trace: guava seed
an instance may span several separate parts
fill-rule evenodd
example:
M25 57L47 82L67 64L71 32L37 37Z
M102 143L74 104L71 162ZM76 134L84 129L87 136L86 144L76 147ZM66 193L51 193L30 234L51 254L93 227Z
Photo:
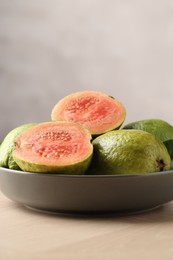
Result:
M69 111L67 112L75 113L77 110L82 112L83 110L87 110L88 108L100 100L96 99L98 98L92 97L86 98L86 97L84 98L78 98L74 101L68 104L68 106L66 106L65 110Z
M47 147L43 147L39 148L39 149L35 147L35 149L34 149L36 153L37 153L41 156L47 158L56 158L65 157L75 153L77 153L77 152L79 148L80 147L76 144L72 145L74 146L64 147L56 145Z
M52 131L48 132L44 132L41 134L39 139L48 140L54 141L59 140L67 141L71 140L71 137L68 132L64 131Z

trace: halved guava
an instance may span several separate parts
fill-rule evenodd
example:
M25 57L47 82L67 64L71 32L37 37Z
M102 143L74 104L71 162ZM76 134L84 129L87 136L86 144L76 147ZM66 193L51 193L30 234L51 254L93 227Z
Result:
M0 167L10 168L11 169L20 170L19 166L18 166L14 160L13 156L14 142L15 138L21 133L27 129L37 124L35 123L29 123L17 127L12 130L7 134L2 143L0 146Z
M114 129L118 129L121 126L125 119L126 113L125 109L122 103L104 93L99 92L95 91L91 91L82 91L70 94L59 101L54 107L51 114L51 119L54 121L61 120L65 120L69 121L78 122L82 124L89 130L92 135L99 135Z
M88 168L90 164L92 157L93 151L93 147L91 143L91 135L89 131L83 126L77 123L64 121L59 121L55 122L48 122L40 123L35 126L30 128L24 132L19 135L15 140L15 147L13 151L13 157L16 162L23 171L34 172L45 172L67 174L83 174Z

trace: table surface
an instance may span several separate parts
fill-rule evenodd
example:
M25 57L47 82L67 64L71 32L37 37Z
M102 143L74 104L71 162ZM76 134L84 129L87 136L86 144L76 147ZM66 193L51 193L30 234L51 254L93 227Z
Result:
M59 260L64 259L95 259L119 259L131 259L135 260L152 259L162 260L173 259L173 201L147 212L136 214L122 216L115 214L104 216L89 216L54 214L49 214L32 210L24 207L10 200L0 193L0 260L6 260L10 259L14 260L41 259Z

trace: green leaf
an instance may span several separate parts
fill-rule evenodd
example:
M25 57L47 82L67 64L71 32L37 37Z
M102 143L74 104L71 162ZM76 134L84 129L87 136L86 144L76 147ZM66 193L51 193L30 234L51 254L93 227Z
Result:
M164 142L164 143L170 155L171 159L173 159L173 139L171 139Z
M173 169L173 139L171 139L164 142L164 143L166 147L171 158L171 169Z

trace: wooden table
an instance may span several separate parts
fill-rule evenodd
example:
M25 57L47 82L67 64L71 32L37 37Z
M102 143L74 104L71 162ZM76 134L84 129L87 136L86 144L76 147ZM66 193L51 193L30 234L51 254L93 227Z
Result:
M173 259L173 202L168 203L150 211L138 214L122 216L118 215L96 216L76 216L59 214L48 214L30 210L9 200L0 192L0 259L3 260L42 260L48 259L51 260L72 259L89 260L106 259L110 260L113 259L122 260L131 259L135 260L152 259L162 260Z

